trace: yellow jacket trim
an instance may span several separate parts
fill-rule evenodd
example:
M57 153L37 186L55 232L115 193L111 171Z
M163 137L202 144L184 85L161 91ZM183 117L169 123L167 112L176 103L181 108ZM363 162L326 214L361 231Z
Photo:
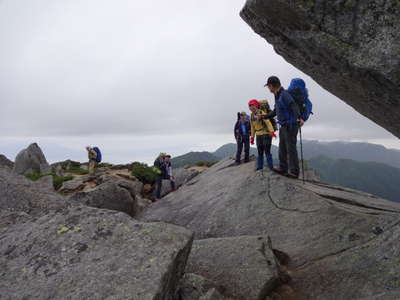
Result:
M274 132L274 129L272 124L269 119L257 120L255 120L255 116L253 112L251 115L251 135L252 137L260 135L264 135L269 134ZM258 115L263 115L267 114L265 111L259 110L257 114Z

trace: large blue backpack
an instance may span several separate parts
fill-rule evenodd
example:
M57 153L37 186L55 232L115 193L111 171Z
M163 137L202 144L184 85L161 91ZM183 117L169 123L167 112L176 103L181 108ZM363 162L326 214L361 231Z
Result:
M310 114L313 114L312 109L312 103L309 98L308 91L305 84L304 80L300 78L295 78L291 80L291 82L288 91L291 95L297 104L300 110L302 120L306 121L310 118Z
M99 163L102 161L102 155L100 149L98 147L94 147L93 149L96 153L96 162Z

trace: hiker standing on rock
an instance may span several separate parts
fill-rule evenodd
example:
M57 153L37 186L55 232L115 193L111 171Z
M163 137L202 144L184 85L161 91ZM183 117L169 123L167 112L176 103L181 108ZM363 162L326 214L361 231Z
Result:
M245 158L244 161L245 163L249 162L250 146L250 139L251 127L249 118L245 112L240 112L242 113L238 113L238 120L235 125L234 129L234 133L237 144L236 164L240 164L241 160L241 155L244 147Z
M171 155L166 155L164 160L166 171L166 176L164 179L170 180L171 187L172 191L175 191L175 179L173 176L172 170Z
M268 87L269 91L275 95L275 107L272 112L264 116L264 118L269 118L277 116L278 122L280 126L279 133L279 154L280 168L274 168L274 171L280 174L293 178L298 178L300 172L297 148L297 137L300 127L304 124L304 120L301 117L300 111L298 106L289 92L282 87L279 78L275 76L270 76L264 86L264 87Z
M97 152L91 146L87 146L86 149L88 153L88 158L89 160L88 165L88 169L89 175L93 175L95 171L96 165L97 156Z
M168 155L164 153L160 153L160 154L154 163L154 166L157 171L156 180L156 195L155 200L157 201L161 199L162 181L165 180L163 179L170 180L172 190L175 190L175 180L173 176L172 175L172 165L170 160L172 155Z
M271 122L268 118L262 117L269 112L261 108L260 102L255 99L249 101L248 105L251 112L251 136L250 141L253 146L254 142L254 138L256 137L256 142L258 153L256 170L262 170L264 163L264 154L266 155L267 163L269 168L272 169L273 167L273 161L271 151L272 137L275 136L274 132L274 128Z
M156 178L156 190L155 195L156 193L155 199L156 201L160 200L161 196L162 181L166 174L165 159L166 154L164 153L160 153L156 160L155 159L154 166L155 168L157 173Z

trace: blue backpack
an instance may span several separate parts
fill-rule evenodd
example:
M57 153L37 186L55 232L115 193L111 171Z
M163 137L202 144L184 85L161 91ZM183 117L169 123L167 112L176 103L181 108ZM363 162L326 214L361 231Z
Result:
M94 147L93 149L96 153L96 162L99 163L102 161L102 155L100 149L98 147Z
M300 78L295 78L291 80L291 82L288 91L293 98L297 104L300 110L302 120L306 121L310 118L310 114L313 114L312 109L312 103L309 98L308 91L305 84L304 80Z

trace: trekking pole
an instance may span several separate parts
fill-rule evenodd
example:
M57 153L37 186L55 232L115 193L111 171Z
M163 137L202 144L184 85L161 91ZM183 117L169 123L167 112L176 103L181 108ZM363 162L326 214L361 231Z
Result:
M305 184L305 178L304 163L303 150L302 135L301 126L299 126L300 138L300 146L301 154L302 168L303 184Z

